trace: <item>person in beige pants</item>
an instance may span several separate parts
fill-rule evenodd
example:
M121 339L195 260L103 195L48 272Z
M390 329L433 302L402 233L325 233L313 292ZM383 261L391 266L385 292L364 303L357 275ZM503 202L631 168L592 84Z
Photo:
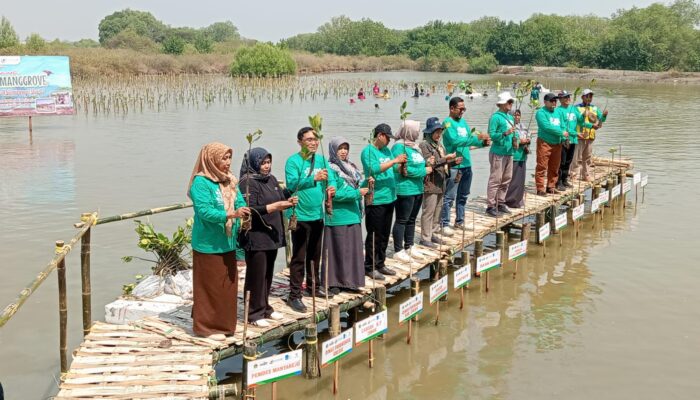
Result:
M601 111L598 107L591 104L594 95L593 91L589 89L584 89L582 96L582 103L577 105L579 113L583 115L583 123L577 125L577 133L579 142L576 148L569 175L570 179L579 179L589 181L593 181L592 172L592 166L593 143L595 139L596 131L600 129L606 120L608 114L608 110Z

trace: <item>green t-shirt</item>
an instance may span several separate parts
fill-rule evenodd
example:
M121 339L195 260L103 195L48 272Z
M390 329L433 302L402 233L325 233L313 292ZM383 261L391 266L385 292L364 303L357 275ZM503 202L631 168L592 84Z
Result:
M313 171L311 171L312 159L311 157L305 160L302 158L300 153L296 153L287 159L285 167L286 188L299 197L299 202L295 209L298 221L314 221L323 219L323 210L324 190L327 185L334 184L330 180L330 172L328 183L314 181L315 174L323 169L329 169L329 164L323 156L316 154L314 156ZM291 215L291 207L286 214Z
M334 170L329 169L329 179L332 179L336 188L336 193L333 199L333 215L326 215L325 226L343 226L361 223L361 207L362 197L359 189L356 189L339 176Z
M467 167L471 167L470 146L483 147L482 141L478 139L478 135L470 133L470 128L464 118L457 121L449 117L443 121L444 134L443 132L443 144L448 154L455 152L457 157L463 157L462 163L455 166L456 169L462 169Z
M536 113L536 119L538 127L538 138L551 145L556 145L561 144L564 139L563 135L564 129L562 125L561 116L560 112L556 109L550 111L545 107L541 107Z
M395 157L406 152L407 158L407 176L403 176L400 172L400 163L393 167L397 183L397 195L408 196L422 194L424 190L423 180L426 175L426 161L422 156L421 152L411 147L407 147L402 143L396 143L392 148L392 155Z
M381 173L381 164L389 161L394 158L389 148L385 146L381 149L377 149L375 146L370 144L364 148L361 154L361 161L366 179L373 176L375 180L373 205L377 205L390 204L396 200L396 182L393 169L389 168L385 171Z
M492 115L489 121L488 133L489 133L492 143L490 150L491 153L504 156L512 156L514 152L513 141L513 134L503 135L514 126L514 120L513 116L499 110Z
M577 127L578 123L582 121L582 117L576 106L570 105L568 107L558 106L556 110L560 112L561 116L560 118L566 131L569 133L569 139L571 144L578 144Z
M208 254L219 254L236 250L239 219L235 220L232 237L227 236L225 226L227 220L225 207L219 184L201 176L195 176L190 191L190 196L193 202L194 216L191 244L195 251ZM238 189L234 205L235 209L246 206L244 198Z

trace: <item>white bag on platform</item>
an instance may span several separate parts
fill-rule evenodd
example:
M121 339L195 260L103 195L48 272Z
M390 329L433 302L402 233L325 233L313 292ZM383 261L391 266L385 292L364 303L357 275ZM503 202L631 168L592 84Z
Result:
M165 283L164 290L166 294L170 294L178 296L185 300L191 300L193 296L193 286L192 269L179 271L175 276L167 276L165 279Z
M165 282L163 278L159 276L152 275L147 277L137 284L132 291L131 295L137 298L145 299L149 299L163 294L164 290L164 286Z

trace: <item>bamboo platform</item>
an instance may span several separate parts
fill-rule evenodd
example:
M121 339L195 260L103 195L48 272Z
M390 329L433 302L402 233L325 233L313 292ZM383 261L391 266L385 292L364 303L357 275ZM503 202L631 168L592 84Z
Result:
M195 336L192 331L191 306L185 305L171 312L133 322L129 325L94 324L85 340L76 351L70 370L63 378L57 399L82 398L209 398L208 378L213 376L213 366L220 360L241 353L243 349L242 296L245 268L239 268L239 322L235 334L222 342ZM416 259L410 264L391 259L393 245L389 247L386 264L398 273L394 276L387 276L385 281L373 281L367 277L362 293L342 293L329 300L316 298L316 316L312 315L312 299L304 296L303 301L310 311L298 314L283 302L288 293L289 281L287 268L274 277L270 301L275 310L285 315L282 321L269 320L273 326L266 328L248 326L247 339L262 344L303 329L306 324L327 319L330 305L339 305L342 313L371 300L372 288L376 286L395 287L417 272L442 259L447 258L502 227L569 201L595 185L602 183L621 170L626 172L634 167L630 160L616 161L595 158L594 182L572 182L574 187L556 195L536 196L532 187L528 188L525 208L512 210L512 214L496 219L485 214L486 203L484 198L469 198L465 220L465 230L445 239L444 248L434 249L417 246L428 257L424 259ZM416 238L421 234L417 226Z

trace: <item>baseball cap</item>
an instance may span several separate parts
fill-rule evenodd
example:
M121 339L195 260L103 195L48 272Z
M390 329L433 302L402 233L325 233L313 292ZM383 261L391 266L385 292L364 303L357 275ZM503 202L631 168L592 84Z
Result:
M571 96L572 95L568 92L564 90L558 94L559 99L560 98L566 98Z
M594 92L590 89L586 89L582 92L582 96L585 96L589 94L594 94Z
M379 133L387 135L390 139L394 139L391 128L388 124L382 123L375 127L373 131L374 133L374 137L376 137Z
M545 94L544 99L546 101L555 101L559 98L558 97L555 93L550 93L552 92Z

